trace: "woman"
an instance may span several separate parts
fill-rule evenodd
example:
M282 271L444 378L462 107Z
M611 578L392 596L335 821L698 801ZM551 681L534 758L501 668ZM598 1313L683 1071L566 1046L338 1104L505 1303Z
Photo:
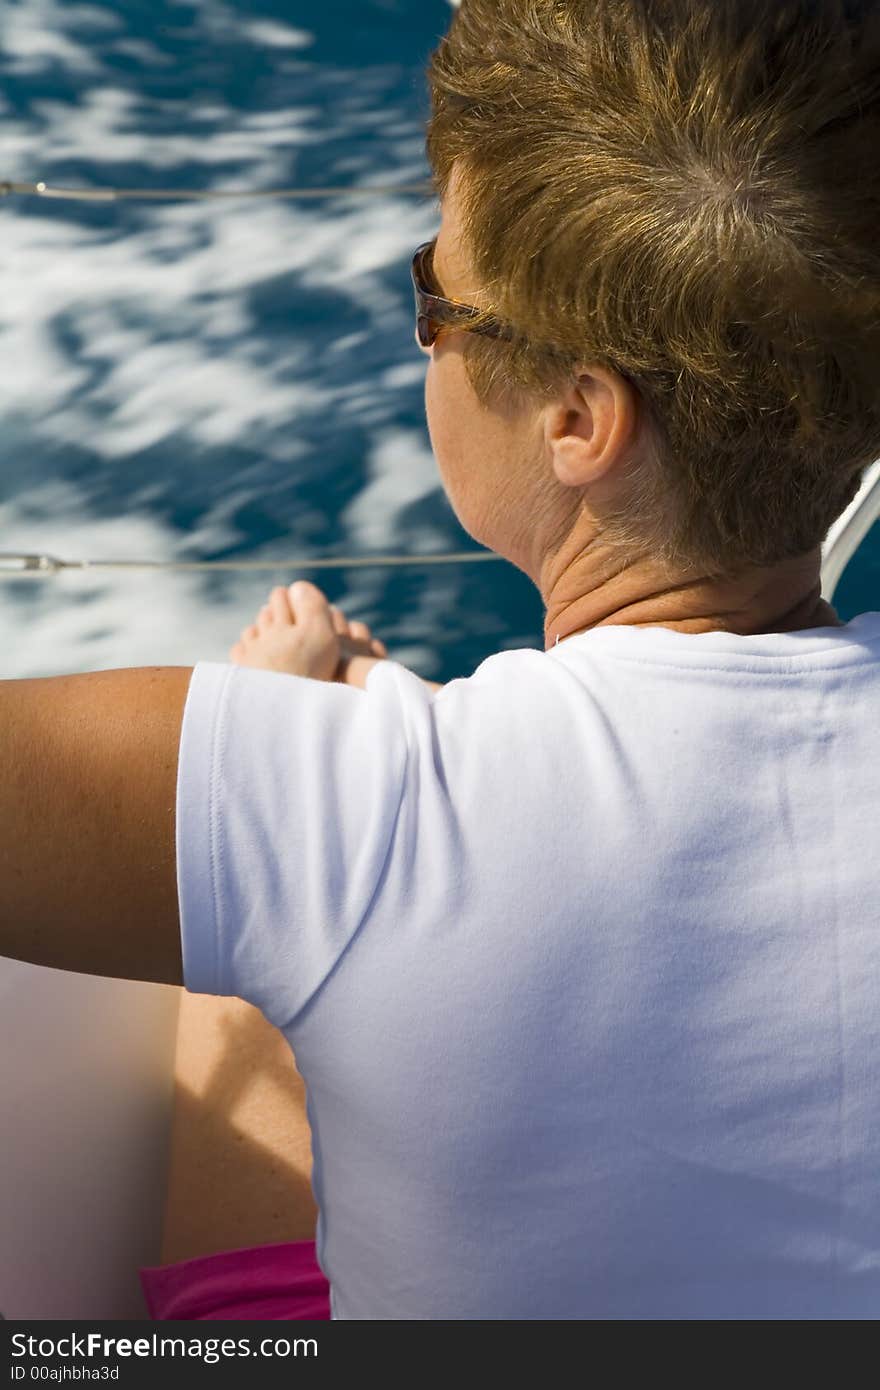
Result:
M309 1093L320 1258L337 1318L873 1318L880 1294L880 969L876 832L880 613L842 624L820 594L820 544L880 449L880 165L880 9L854 0L466 0L433 60L429 149L443 208L438 242L415 256L419 341L428 354L427 417L443 484L465 529L531 576L546 605L545 651L504 651L438 692L366 644L356 666L321 591L280 592L226 664L9 683L0 688L3 791L2 950L23 959L244 998L286 1035Z

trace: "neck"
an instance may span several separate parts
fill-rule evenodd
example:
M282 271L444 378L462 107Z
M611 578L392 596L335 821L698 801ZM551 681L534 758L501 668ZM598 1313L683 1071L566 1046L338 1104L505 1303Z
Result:
M727 581L700 579L677 583L646 561L621 569L594 544L580 550L571 540L543 564L539 585L545 605L545 650L570 636L601 626L665 627L687 633L725 632L752 635L843 625L834 610L821 596L821 549L767 569L753 569Z

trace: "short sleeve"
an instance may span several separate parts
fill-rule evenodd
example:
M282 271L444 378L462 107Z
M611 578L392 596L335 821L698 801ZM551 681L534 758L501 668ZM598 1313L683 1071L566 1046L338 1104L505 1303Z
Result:
M194 667L184 711L179 752L176 833L178 890L185 988L190 992L241 997L256 1006L278 1028L289 1024L323 983L367 916L393 842L406 777L407 736L394 680L371 680L366 691L290 675L206 662Z

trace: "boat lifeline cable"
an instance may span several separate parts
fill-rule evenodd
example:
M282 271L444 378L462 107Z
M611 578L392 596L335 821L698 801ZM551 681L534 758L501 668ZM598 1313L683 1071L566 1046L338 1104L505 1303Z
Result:
M131 571L252 572L284 570L326 570L377 567L416 567L426 565L460 564L503 560L503 556L487 551L470 551L403 555L366 555L342 557L313 557L303 556L273 560L240 560L164 561L105 559L64 560L44 553L0 552L0 578L47 578L66 570L89 571L124 570Z

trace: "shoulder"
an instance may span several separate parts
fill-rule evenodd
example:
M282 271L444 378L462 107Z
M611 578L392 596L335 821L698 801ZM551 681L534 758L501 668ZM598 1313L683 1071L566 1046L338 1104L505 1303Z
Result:
M368 695L388 712L396 705L411 748L419 744L461 745L466 741L507 731L514 740L519 730L530 730L537 719L547 725L547 715L559 702L562 687L571 682L571 676L560 664L549 662L545 653L528 647L496 653L481 662L471 675L450 681L433 693L422 680L394 661L383 662L371 671L367 684Z

